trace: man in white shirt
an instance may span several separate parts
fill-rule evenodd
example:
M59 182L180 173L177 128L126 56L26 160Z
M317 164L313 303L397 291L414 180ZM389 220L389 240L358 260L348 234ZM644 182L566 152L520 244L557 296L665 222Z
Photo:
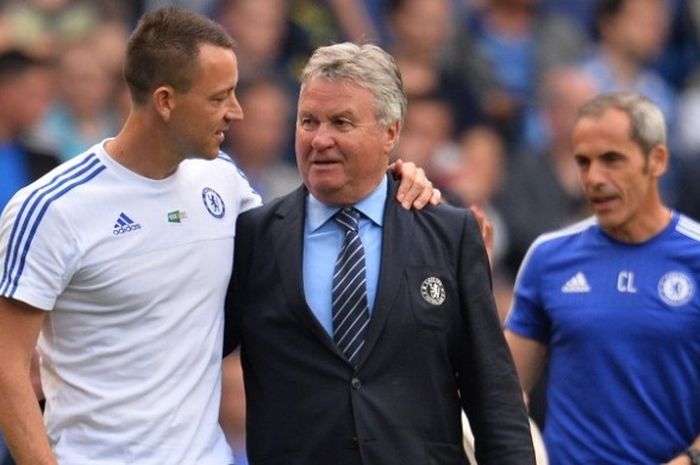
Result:
M132 97L132 110L120 133L65 163L15 195L4 212L0 224L0 425L18 464L141 464L230 465L231 453L218 424L224 295L231 274L234 228L237 215L262 203L230 158L218 149L230 124L244 117L235 95L238 73L232 38L217 24L197 14L167 7L144 16L129 40L124 74ZM42 358L42 373L46 402L44 422L29 380L30 361L37 339Z

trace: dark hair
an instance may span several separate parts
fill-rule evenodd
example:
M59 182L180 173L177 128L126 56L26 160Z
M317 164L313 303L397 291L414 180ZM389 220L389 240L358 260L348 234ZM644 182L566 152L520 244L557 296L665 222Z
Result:
M171 7L165 7L146 14L142 17L128 42L124 72L124 76L135 103L144 103L151 92L161 85L171 85L176 91L185 92L192 86L197 68L199 48L202 44L209 44L220 47L233 49L235 42L221 25L205 17L190 11Z

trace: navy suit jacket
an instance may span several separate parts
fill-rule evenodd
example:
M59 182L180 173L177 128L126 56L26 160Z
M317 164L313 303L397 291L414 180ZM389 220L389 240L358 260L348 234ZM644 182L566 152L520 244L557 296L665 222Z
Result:
M444 205L406 212L395 200L396 182L391 179L385 212L381 266L375 305L357 370L352 368L306 304L302 282L302 253L306 189L302 187L286 196L239 216L236 229L234 271L227 298L225 354L240 344L247 405L247 452L251 465L402 465L468 465L462 446L461 409L468 415L476 440L476 456L480 465L527 465L535 462L528 422L512 360L502 334L492 294L489 265L477 223L469 211Z

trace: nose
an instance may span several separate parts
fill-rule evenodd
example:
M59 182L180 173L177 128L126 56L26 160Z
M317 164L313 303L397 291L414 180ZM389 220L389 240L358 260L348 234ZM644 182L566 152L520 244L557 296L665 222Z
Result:
M584 184L593 187L599 186L605 184L606 180L605 171L603 167L598 163L593 162L588 168L582 175Z
M239 121L243 119L244 115L243 110L235 95L233 93L230 99L229 104L224 117L227 122L234 121Z
M321 123L316 129L312 137L311 144L314 150L318 151L322 151L334 145L335 142L326 125Z

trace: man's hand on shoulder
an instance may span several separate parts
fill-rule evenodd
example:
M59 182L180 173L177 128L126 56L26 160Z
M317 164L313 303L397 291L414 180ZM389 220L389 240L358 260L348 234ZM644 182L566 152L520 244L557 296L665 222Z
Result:
M403 162L400 158L389 166L393 173L396 177L400 178L400 182L397 194L397 199L405 209L421 209L429 203L436 205L440 203L442 199L441 193L438 189L434 188L432 182L428 180L423 169L410 162Z

